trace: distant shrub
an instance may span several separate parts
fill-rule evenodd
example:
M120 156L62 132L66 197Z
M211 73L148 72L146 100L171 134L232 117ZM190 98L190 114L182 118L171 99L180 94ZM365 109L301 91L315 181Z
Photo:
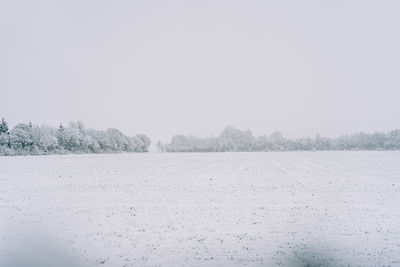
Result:
M301 138L293 140L285 138L280 132L274 132L268 136L264 135L256 137L253 136L251 130L243 131L231 126L227 126L218 137L202 138L198 138L194 136L174 135L170 143L164 145L160 142L157 143L157 147L160 152L207 152L240 151L302 151L325 150L400 150L400 130L394 130L388 133L377 132L372 134L359 133L351 135L345 135L338 138L326 138L318 135L314 138Z

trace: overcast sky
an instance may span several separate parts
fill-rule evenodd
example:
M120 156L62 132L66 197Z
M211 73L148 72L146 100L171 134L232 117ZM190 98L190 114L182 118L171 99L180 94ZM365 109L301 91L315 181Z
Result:
M175 133L194 134L200 136L217 135L227 124L250 130L257 135L279 130L287 137L313 136L317 134L334 137L344 133L384 131L400 127L400 1L167 1L0 1L0 117L5 117L12 126L19 122L47 123L54 126L74 120L81 120L90 128L104 129L113 126L127 134L146 133L155 141L159 139L166 141Z

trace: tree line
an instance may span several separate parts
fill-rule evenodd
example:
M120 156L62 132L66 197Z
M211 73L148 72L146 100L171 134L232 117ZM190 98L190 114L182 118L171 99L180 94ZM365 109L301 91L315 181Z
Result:
M15 127L10 130L7 123L3 118L0 124L0 155L34 155L55 154L78 153L104 153L127 152L147 152L151 143L150 138L143 134L139 134L133 137L126 136L116 129L111 128L104 131L91 129L87 129L82 122L70 122L68 126L61 124L56 128L46 125L37 126L30 123L18 123Z
M219 152L242 151L302 151L325 150L400 150L400 129L390 131L386 133L378 132L372 134L360 133L349 135L344 135L337 138L330 138L322 137L318 135L313 138L299 138L294 140L286 138L279 132L275 132L270 135L253 136L250 130L243 131L232 126L227 126L218 137L200 138L193 136L177 135L173 136L171 142L167 144L163 144L159 141L156 145L158 151L163 152Z

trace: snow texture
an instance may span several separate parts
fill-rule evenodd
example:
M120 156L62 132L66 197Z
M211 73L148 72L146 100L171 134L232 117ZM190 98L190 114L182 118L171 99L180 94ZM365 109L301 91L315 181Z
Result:
M0 266L17 266L16 261L26 261L25 266L34 266L33 262L45 262L50 266L262 266L270 265L295 266L313 265L400 266L400 152L272 152L268 153L225 153L74 155L0 158Z

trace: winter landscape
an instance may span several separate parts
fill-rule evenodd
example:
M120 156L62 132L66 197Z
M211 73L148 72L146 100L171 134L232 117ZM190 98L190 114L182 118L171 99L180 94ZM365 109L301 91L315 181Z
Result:
M61 267L290 266L400 266L400 48L400 0L307 1L285 0L167 0L114 0L28 0L0 1L0 267Z
M400 182L400 152L375 152L288 152L210 153L166 153L16 157L2 157L0 161L0 219L0 247L2 266L40 266L36 265L14 265L20 261L41 262L42 266L305 266L400 266ZM34 254L40 249L34 245L36 239L41 240L40 253Z

